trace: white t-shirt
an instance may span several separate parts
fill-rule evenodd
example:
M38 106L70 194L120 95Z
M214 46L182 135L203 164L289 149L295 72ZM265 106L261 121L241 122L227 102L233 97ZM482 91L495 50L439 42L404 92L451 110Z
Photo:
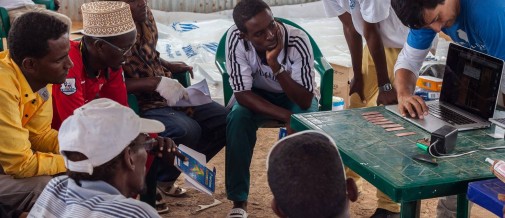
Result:
M390 0L322 0L325 7L326 13L329 17L334 15L338 16L347 11L351 14L353 23L356 30L359 34L363 36L364 21L371 23L379 23L379 29L384 46L388 48L402 48L408 35L409 28L403 25L392 8Z
M272 69L265 63L262 62L251 42L239 38L239 31L235 25L228 30L226 38L226 68L230 76L229 81L232 88L236 92L247 91L252 89L252 87L275 93L282 93L284 92L279 83L273 75ZM288 42L278 56L279 63L284 66L285 70L289 72L293 80L317 96L316 90L315 73L313 66L314 60L312 49L308 36L301 30L286 24L280 26L283 33L283 42L287 38Z
M323 4L325 11L327 17L334 17L339 16L345 13L346 12L350 13L349 8L349 0L323 0Z
M22 7L26 5L34 5L35 3L31 0L0 0L0 7L6 8L8 10L14 9Z

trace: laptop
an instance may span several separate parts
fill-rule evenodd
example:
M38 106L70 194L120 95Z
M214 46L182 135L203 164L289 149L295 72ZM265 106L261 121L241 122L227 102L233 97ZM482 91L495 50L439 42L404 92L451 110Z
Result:
M440 97L439 101L427 101L426 103L429 108L429 114L422 119L415 119L407 117L402 117L405 119L427 131L432 132L445 125L455 126L459 131L466 130L477 129L490 127L491 123L488 119L493 118L496 106L504 64L502 60L456 44L450 43L449 47L443 79ZM400 116L397 105L387 105L386 109Z
M489 121L502 128L505 128L505 118L490 118Z
M489 121L502 128L505 129L505 107L504 100L501 96L501 90L498 94L498 100L496 104L496 109L494 113L493 118L489 118ZM505 79L505 77L502 77L502 80Z

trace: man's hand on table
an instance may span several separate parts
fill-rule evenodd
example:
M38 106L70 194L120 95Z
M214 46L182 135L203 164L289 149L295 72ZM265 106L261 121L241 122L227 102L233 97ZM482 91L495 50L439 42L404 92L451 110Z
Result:
M428 115L428 108L426 104L422 98L416 95L408 94L403 94L399 93L398 96L398 109L401 115L405 117L406 115L410 116L411 118L415 118L424 119L424 116Z

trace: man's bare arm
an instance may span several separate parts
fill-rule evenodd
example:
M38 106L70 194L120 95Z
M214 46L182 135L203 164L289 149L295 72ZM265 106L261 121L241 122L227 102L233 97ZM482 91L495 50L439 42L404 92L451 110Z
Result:
M346 12L339 16L338 17L343 25L343 30L344 34L351 56L351 61L354 74L353 79L351 82L349 94L357 93L362 101L366 100L364 96L363 86L364 86L362 71L362 65L363 43L362 36L358 33L354 27L351 15Z

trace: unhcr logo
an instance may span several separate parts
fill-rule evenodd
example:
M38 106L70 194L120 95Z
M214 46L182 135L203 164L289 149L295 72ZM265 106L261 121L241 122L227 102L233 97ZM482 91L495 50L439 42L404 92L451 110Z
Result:
M213 54L216 54L217 50L218 44L217 42L210 42L212 43L207 43L202 45L203 48L209 52Z
M182 49L188 58L192 57L196 55L197 55L197 54L191 45L186 46L182 47Z
M176 31L179 32L187 32L196 29L200 28L199 27L192 23L186 23L175 22L172 24L172 28Z

